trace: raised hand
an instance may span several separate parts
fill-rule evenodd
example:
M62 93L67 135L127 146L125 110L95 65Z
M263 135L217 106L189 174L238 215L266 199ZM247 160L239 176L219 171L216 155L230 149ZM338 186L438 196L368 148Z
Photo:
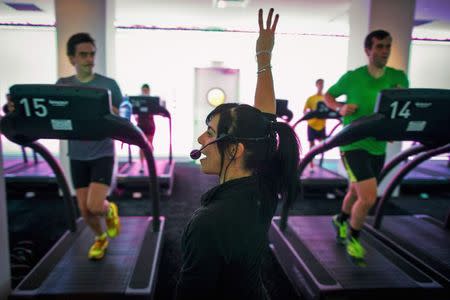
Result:
M264 28L263 19L263 10L259 9L258 17L259 29L259 36L256 45L256 51L257 55L265 53L269 55L271 54L274 44L274 36L279 17L280 15L276 14L272 24L272 21L274 10L275 9L271 8L268 15L266 22L266 28Z
M257 72L257 81L254 106L264 112L272 114L276 113L275 95L271 69L271 54L274 44L274 36L279 17L277 13L272 23L274 9L270 9L266 22L266 28L264 28L263 19L263 11L261 8L258 13L259 35L256 45L256 54L258 67Z

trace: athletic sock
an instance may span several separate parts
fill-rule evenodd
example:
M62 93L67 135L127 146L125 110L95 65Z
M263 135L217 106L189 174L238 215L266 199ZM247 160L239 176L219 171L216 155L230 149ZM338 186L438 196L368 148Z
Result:
M98 240L103 240L107 238L107 234L108 233L104 232L100 235L97 235L96 238Z
M341 223L346 222L350 215L344 212L340 212L340 213L337 218L337 220Z
M350 225L350 236L356 239L359 239L360 231L361 230L357 230L353 228Z

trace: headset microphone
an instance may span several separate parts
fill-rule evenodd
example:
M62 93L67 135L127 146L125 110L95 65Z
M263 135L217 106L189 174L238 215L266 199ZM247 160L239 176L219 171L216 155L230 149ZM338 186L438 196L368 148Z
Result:
M213 141L210 142L205 145L199 149L195 149L190 152L190 155L191 159L195 160L199 159L201 155L201 151L208 146L221 140L229 136L225 134L223 134L218 138Z
M201 151L208 146L221 140L226 138L230 138L231 136L227 134L221 134L220 137L208 143L199 149L195 149L190 152L190 155L191 159L195 160L199 159L201 155ZM253 138L249 138L239 137L241 138L231 137L236 140L256 141L266 140L267 139L271 137L269 136L264 136L262 137Z
M190 155L191 159L196 160L200 158L201 154L201 150L192 150L190 153Z

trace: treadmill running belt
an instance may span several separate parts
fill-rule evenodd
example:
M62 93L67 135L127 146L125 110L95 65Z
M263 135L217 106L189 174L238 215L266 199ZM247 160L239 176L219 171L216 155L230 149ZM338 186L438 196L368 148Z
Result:
M450 278L450 231L446 230L430 222L425 218L420 218L412 216L384 216L380 231L384 233L390 238L422 260L436 269L447 278Z
M134 271L137 258L140 252L147 228L151 225L151 218L147 217L121 217L122 229L121 234L116 238L110 241L106 255L102 260L96 261L89 260L87 257L88 249L92 245L94 238L93 234L90 229L84 228L80 233L76 243L73 243L39 288L39 295L92 295L99 293L104 295L121 294L125 294L129 283ZM154 255L154 251L149 251L146 255L151 262ZM21 288L27 286L26 279Z
M296 236L309 250L321 264L338 282L343 287L351 289L356 288L361 289L380 288L413 287L420 287L413 281L393 263L380 253L377 243L374 244L372 239L363 233L361 237L362 243L367 251L367 267L363 268L356 266L348 260L346 256L345 247L336 243L335 238L335 232L331 224L331 217L315 217L304 216L300 217L290 217L288 221L290 229L296 232ZM413 269L410 276L419 280L429 283L431 281L420 273ZM311 261L305 260L306 265Z

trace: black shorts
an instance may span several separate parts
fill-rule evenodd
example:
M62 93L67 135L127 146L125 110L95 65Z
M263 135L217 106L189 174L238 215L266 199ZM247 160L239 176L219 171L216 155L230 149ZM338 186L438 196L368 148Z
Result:
M308 141L313 142L311 141L318 140L322 140L326 138L326 135L325 128L321 129L323 130L316 130L309 126L308 125L307 130Z
M109 186L111 183L113 173L114 161L113 157L108 156L92 160L83 161L79 160L70 160L72 181L75 189L81 188L88 187L90 183L95 182L104 184Z
M371 154L364 150L349 150L351 151L342 152L341 157L351 182L358 182L375 177L377 180L384 165L385 158L385 154L381 155L375 155Z

